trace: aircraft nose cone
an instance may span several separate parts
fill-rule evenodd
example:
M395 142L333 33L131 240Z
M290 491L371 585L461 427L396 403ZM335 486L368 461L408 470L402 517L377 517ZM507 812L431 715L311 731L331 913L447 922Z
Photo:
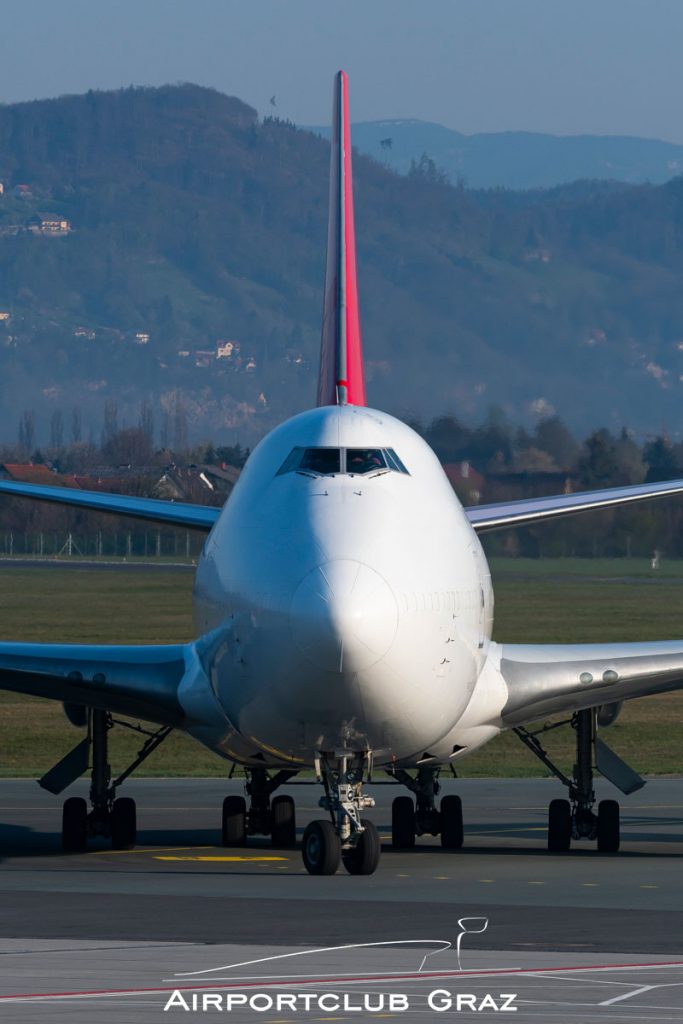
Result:
M300 650L319 668L336 672L361 670L369 667L382 658L390 648L396 635L398 620L398 609L394 593L382 576L365 564L352 560L336 560L324 564L311 571L303 580L294 594L290 614L294 639Z

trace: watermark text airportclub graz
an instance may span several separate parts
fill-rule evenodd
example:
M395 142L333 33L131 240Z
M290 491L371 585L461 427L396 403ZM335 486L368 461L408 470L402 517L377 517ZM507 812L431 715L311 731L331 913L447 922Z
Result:
M402 993L347 993L325 992L286 993L282 992L218 992L184 993L178 989L173 992L164 1007L164 1011L205 1012L217 1011L228 1013L247 1010L256 1014L277 1012L310 1013L362 1012L367 1013L398 1013L425 1006L435 1012L516 1012L515 1001L518 995L507 993L489 993L477 994L452 991L448 989L435 989L420 998Z

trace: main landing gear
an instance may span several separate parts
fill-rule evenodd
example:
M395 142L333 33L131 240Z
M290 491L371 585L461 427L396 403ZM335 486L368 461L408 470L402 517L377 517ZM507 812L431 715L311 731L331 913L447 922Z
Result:
M302 854L306 870L312 875L334 875L342 862L349 874L369 875L375 872L379 863L381 848L380 838L374 823L360 816L363 810L374 806L373 798L363 795L362 788L365 775L371 778L372 758L369 752L338 751L333 754L321 753L316 760L316 773L326 792L320 800L320 806L329 812L330 820L316 820L308 825L303 835Z
M275 848L293 848L296 844L295 801L289 796L283 795L270 799L273 792L296 775L298 770L280 770L271 777L265 768L248 768L246 791L250 798L249 809L243 796L229 796L224 799L222 813L222 844L226 847L244 847L248 835L269 835Z
M462 801L458 795L446 795L441 799L440 808L436 809L435 798L441 789L438 780L440 765L421 765L414 778L403 769L393 768L387 771L391 778L407 787L415 794L416 800L406 796L396 797L392 803L392 844L394 848L407 849L414 847L416 837L425 834L440 835L442 846L446 849L459 849L463 846L464 836Z
M554 799L549 805L548 830L548 849L552 852L565 852L569 850L572 840L587 839L597 842L599 852L614 853L618 851L620 843L620 811L618 802L610 799L600 801L595 812L596 799L593 785L594 771L594 756L597 740L597 709L593 708L576 712L570 721L576 737L576 760L571 778L567 777L552 761L540 743L538 736L564 723L557 723L534 732L530 732L523 728L515 728L515 732L522 741L553 773L568 789L569 799Z
M83 797L71 797L64 801L62 819L62 848L67 853L85 852L89 838L99 836L109 838L114 849L131 849L136 845L136 803L132 798L116 797L117 788L159 745L172 732L172 727L164 726L153 732L122 722L116 722L108 712L89 708L84 720L87 725L87 737L40 780L41 786L54 794L60 793L91 766L90 806ZM108 734L116 723L148 737L143 746L127 769L112 782L108 748Z

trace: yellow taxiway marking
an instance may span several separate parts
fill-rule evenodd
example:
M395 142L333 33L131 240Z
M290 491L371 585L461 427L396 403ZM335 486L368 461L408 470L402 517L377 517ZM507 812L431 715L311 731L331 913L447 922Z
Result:
M495 884L495 880L493 879L480 879L478 880L480 883L489 884Z
M165 847L145 848L136 848L124 850L104 850L94 851L93 856L101 855L144 854L155 854L176 851L204 849L214 849L212 845L204 846Z
M658 885L650 884L644 884L640 885L641 890L642 889L658 889L659 887Z
M276 856L248 855L229 855L185 856L170 856L160 855L153 858L161 861L221 862L277 862L290 860L286 857Z
M581 883L582 888L583 887L599 887L599 883Z
M533 885L541 885L541 886L546 884L545 881L537 880L529 880L526 884Z

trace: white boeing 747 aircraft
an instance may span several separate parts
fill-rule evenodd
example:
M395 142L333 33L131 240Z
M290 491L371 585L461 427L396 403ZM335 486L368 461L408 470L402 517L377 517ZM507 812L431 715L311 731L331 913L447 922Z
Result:
M595 806L593 771L596 767L627 793L643 783L597 736L598 723L614 717L622 701L683 686L683 642L521 646L492 642L493 598L490 575L478 535L493 530L683 492L682 481L463 508L429 446L407 425L366 405L357 295L347 80L341 71L335 81L327 261L317 406L274 429L254 450L224 509L0 481L0 492L205 530L208 534L197 570L195 592L197 640L184 645L142 646L0 643L0 688L62 701L71 720L87 725L87 737L40 781L56 794L89 768L92 773L90 802L74 796L63 804L63 845L67 851L83 851L90 835L107 835L118 849L135 845L135 802L116 793L123 780L172 729L182 729L217 754L246 769L248 799L228 796L223 805L223 843L241 847L249 834L269 834L276 846L295 844L295 802L273 792L303 769L314 769L323 790L321 819L306 827L301 847L310 874L333 874L341 864L353 875L374 872L381 856L378 832L364 813L374 803L362 788L379 771L410 791L392 802L392 842L410 848L420 834L440 835L443 847L457 849L464 840L460 797L448 795L437 804L439 774L506 729L513 729L568 788L568 797L550 804L548 842L550 850L568 850L573 839L597 840L599 850L616 851L619 845L619 804L608 799ZM154 723L140 755L123 775L111 782L106 739L116 713ZM576 731L577 758L571 778L551 763L530 723L564 712Z

